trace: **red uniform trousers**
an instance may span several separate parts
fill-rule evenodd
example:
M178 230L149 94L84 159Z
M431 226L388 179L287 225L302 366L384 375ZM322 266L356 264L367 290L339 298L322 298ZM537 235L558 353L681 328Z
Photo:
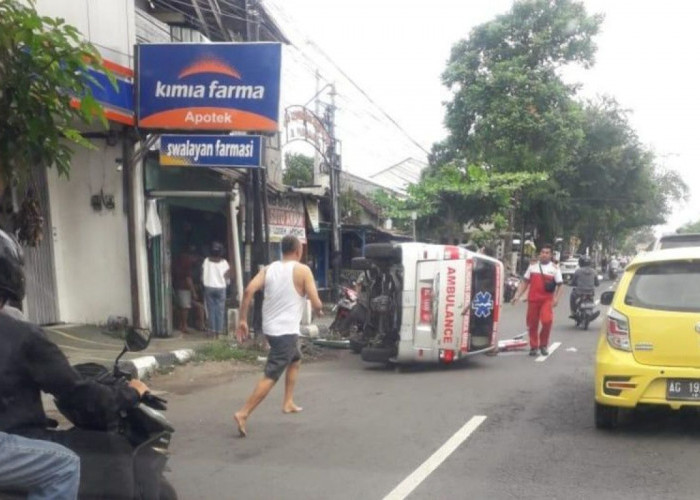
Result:
M529 301L526 320L529 334L530 348L533 349L548 347L553 320L553 299L548 299L543 301ZM538 329L540 322L542 326L538 336Z

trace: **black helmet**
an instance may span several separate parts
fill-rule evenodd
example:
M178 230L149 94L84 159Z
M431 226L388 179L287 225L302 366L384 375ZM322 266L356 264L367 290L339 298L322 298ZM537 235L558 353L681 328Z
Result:
M590 267L592 263L590 257L586 256L582 256L579 260L579 266L582 267Z
M9 299L18 302L23 300L25 293L25 279L23 267L24 262L22 249L18 242L11 236L0 229L0 298L5 300Z

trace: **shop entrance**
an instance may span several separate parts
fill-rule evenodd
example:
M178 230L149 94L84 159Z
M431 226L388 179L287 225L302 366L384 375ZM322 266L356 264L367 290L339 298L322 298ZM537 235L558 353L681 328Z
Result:
M170 253L172 257L170 278L173 289L172 325L176 331L206 331L204 298L202 279L202 261L209 256L213 242L221 243L225 249L224 256L229 257L228 247L230 228L226 212L227 208L225 200L175 200L170 202ZM191 207L193 201L200 207ZM190 280L195 290L190 290Z

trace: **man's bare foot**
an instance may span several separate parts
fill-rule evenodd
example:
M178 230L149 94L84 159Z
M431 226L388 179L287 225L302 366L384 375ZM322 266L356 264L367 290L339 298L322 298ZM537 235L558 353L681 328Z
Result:
M283 408L283 413L287 414L294 413L298 413L304 410L303 409L303 408L296 405L292 403L293 404L287 405Z
M236 422L239 434L239 437L243 438L247 436L246 425L247 416L245 416L239 412L234 414L234 419Z

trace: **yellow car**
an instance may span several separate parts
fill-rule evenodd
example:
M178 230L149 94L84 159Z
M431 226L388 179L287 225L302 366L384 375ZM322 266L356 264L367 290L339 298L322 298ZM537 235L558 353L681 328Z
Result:
M615 292L606 292L601 295L601 304L611 306L601 331L596 354L595 385L595 423L598 428L612 428L617 425L621 409L631 409L641 404L660 405L676 409L686 406L700 406L700 247L692 247L654 251L641 254L628 265Z

